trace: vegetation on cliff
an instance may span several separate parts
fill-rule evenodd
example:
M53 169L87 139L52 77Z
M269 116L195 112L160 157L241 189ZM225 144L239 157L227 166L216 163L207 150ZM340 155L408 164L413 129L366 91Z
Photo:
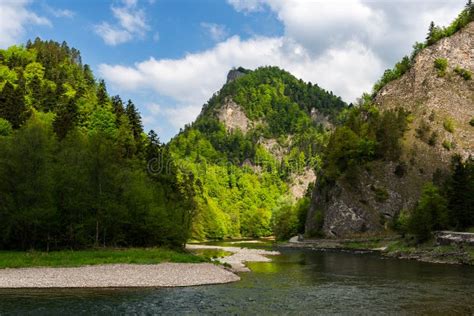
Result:
M247 236L256 237L267 236L275 232L283 238L298 231L303 232L304 216L298 216L302 203L307 207L308 201L295 204L289 197L287 180L291 174L300 173L307 168L319 168L321 159L320 155L327 143L329 132L310 115L318 110L319 115L334 120L337 113L347 106L341 99L315 85L298 80L287 72L275 67L265 67L252 71L245 71L243 75L229 82L215 95L211 98L196 121L188 126L170 142L169 148L174 160L193 175L193 198L196 208L196 216L193 223L193 238L217 238ZM230 99L234 100L253 124L249 131L235 130L228 130L216 115ZM278 157L263 145L265 139L275 139L275 145L284 149L283 157ZM290 228L282 229L283 223L287 223ZM300 224L294 224L297 217Z

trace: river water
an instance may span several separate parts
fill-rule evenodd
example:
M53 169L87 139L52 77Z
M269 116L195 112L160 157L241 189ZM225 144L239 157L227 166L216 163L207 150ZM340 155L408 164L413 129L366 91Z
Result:
M176 288L140 289L10 290L0 290L0 315L39 315L156 314L166 315L179 314L235 314L296 314L300 315L329 314L424 314L431 315L474 314L474 267L433 264L382 258L376 254L358 254L336 251L318 251L286 249L270 263L249 263L252 272L241 274L242 281L231 284Z

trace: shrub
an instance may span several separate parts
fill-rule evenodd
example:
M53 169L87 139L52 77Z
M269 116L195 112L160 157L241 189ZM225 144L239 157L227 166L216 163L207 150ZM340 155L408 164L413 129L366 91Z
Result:
M472 126L474 126L474 117L470 120L469 124Z
M454 70L454 72L467 81L472 79L472 73L468 70L465 69L458 66L456 66Z
M428 133L430 130L431 129L428 123L424 120L422 120L418 128L416 128L416 131L417 137L426 142L428 141L427 137Z
M396 167L394 171L394 174L401 178L406 174L407 170L407 164L404 162L400 162Z
M375 200L380 203L382 203L386 201L389 197L389 193L388 192L385 188L379 187L373 185L369 188L375 193Z
M454 121L450 118L449 117L444 120L443 125L444 129L449 132L452 133L454 132Z
M438 133L435 131L433 131L428 141L428 144L431 146L436 146L438 137Z
M434 62L434 66L438 71L438 76L441 77L445 76L448 63L447 59L443 58L437 58Z
M447 201L441 194L439 188L431 183L427 183L423 188L423 192L417 205L410 217L408 221L408 231L413 234L414 234L418 242L422 242L428 240L431 236L431 232L434 230L444 229L447 225L448 221L448 214Z
M445 149L449 151L454 148L454 143L450 141L446 140L444 140L442 144L442 145Z
M0 136L7 136L11 134L12 132L12 127L9 121L6 120L2 118L0 118Z

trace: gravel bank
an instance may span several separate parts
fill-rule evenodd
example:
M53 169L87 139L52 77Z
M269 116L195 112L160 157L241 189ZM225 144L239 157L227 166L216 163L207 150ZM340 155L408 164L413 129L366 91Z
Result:
M93 288L116 287L165 287L188 286L227 283L240 280L239 276L219 266L209 263L164 263L153 265L114 264L108 265L100 265L66 268L31 268L9 269L0 269L0 288Z
M266 256L273 255L277 255L281 254L277 251L270 251L262 249L255 249L236 247L231 247L215 246L195 244L190 244L186 245L187 250L200 249L217 249L225 251L232 252L233 254L229 256L223 257L218 259L219 262L224 263L231 265L231 269L235 272L247 272L251 270L245 266L245 262L269 262L272 260Z

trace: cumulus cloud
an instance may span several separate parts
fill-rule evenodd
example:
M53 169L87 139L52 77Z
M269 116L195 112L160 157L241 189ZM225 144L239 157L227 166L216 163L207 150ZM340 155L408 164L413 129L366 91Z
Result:
M30 2L27 0L4 0L0 2L0 47L7 47L13 44L17 44L22 41L22 37L25 32L25 27L28 25L40 25L51 26L52 24L47 18L39 16L27 8Z
M433 20L439 24L445 24L452 20L462 7L463 3L455 5L450 0L393 2L385 1L348 0L317 1L295 0L227 0L238 11L249 15L256 11L272 10L284 26L284 33L278 37L264 37L254 36L243 41L238 35L227 38L208 50L189 54L177 59L159 59L151 58L128 66L103 64L99 66L99 73L116 87L133 91L150 90L175 102L172 108L162 107L159 115L165 116L175 127L181 127L196 117L202 104L225 83L226 74L230 68L237 66L253 69L260 66L275 65L283 68L306 81L310 81L340 96L347 102L352 102L364 92L368 91L384 71L405 54L409 54L414 41L424 39L429 22Z
M261 37L243 41L235 35L211 49L200 53L190 54L181 59L167 59L157 60L153 58L136 64L130 67L103 64L99 66L99 73L115 86L130 90L149 88L161 95L167 96L177 100L179 104L186 105L193 104L200 107L225 81L227 71L234 66L241 66L252 69L260 66L271 65L276 65L288 70L300 78L317 83L324 87L330 87L338 94L349 100L354 99L365 89L369 89L374 79L382 70L381 63L370 49L356 42L351 42L345 45L329 50L316 59L303 47L295 42L282 38L271 38Z
M211 38L215 41L220 41L226 38L228 34L228 33L225 26L223 25L212 23L202 22L200 27L204 28Z
M145 34L150 28L146 21L146 16L144 10L137 7L137 0L122 0L122 5L117 7L113 6L111 8L112 14L116 21L115 25L107 22L103 22L95 26L95 32L103 39L106 44L113 46L121 44L129 41L136 37L143 38Z

